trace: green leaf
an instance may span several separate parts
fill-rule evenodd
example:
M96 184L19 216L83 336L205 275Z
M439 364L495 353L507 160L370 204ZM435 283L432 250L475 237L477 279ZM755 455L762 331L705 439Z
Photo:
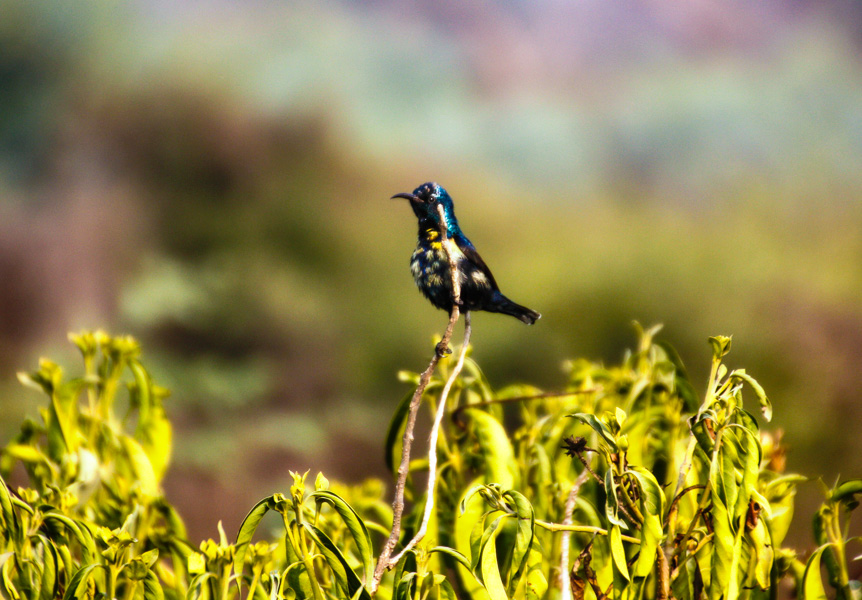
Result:
M656 552L659 551L659 547L663 534L661 519L658 515L648 513L644 515L644 523L641 532L641 542L639 555L634 567L634 576L641 578L647 577L656 565Z
M15 514L13 508L11 495L4 479L0 476L0 516L2 516L2 520L3 530L9 532L9 535L3 534L8 539L17 540L21 526L19 519Z
M415 573L417 567L416 552L412 549L403 553L401 558L396 565L394 573L393 581L398 582L402 581L406 573Z
M509 600L500 573L499 566L497 562L496 545L496 536L501 528L492 526L493 528L491 535L485 540L481 550L480 567L481 577L483 585L491 600Z
M455 521L455 529L454 533L455 547L459 554L465 556L478 557L472 550L471 541L473 529L478 528L480 537L484 521L484 503L475 495L485 486L475 483L482 480L478 477L463 495L459 504L459 513ZM484 599L487 594L473 571L473 564L465 567L458 563L456 568L462 588L468 598L475 600Z
M734 430L744 432L740 442L741 456L740 456L743 468L740 491L734 513L735 518L744 520L749 508L749 503L758 483L762 453L762 448L756 434L748 429L731 425Z
M681 566L679 574L671 583L674 598L681 600L700 600L701 596L698 589L697 584L700 575L698 571L699 567L696 559L693 558L685 561Z
M719 496L713 485L712 500L712 509L714 533L710 583L707 597L711 600L726 599L727 592L731 585L731 580L737 575L732 572L733 555L735 538L731 526L729 514L725 505Z
M235 574L240 575L243 571L246 552L260 522L268 511L275 510L287 501L282 493L278 493L261 500L255 505L241 523L235 544L234 559L233 566Z
M719 360L730 352L732 336L715 336L707 338L712 347L714 360Z
M631 580L628 569L626 559L625 550L622 543L620 527L615 525L610 529L609 538L612 558L617 571L627 581Z
M628 525L618 516L619 510L619 505L617 493L617 486L613 474L612 469L608 468L605 474L605 490L606 494L605 513L607 518L611 523L624 529L628 529Z
M746 536L752 547L752 558L754 578L758 585L763 591L770 587L770 577L774 562L774 548L771 542L769 530L765 519L759 518L753 529L747 531Z
M576 418L596 431L607 445L610 451L615 453L619 451L616 439L608 426L594 415L589 413L577 413L568 416Z
M413 572L404 575L397 580L393 596L394 600L413 600L413 590L417 574Z
M463 412L465 418L469 421L470 429L477 442L484 468L486 483L497 483L504 489L513 489L516 485L516 480L519 470L516 462L513 448L508 434L502 424L493 415L478 409L468 409Z
M663 340L660 340L653 343L664 351L667 358L674 366L674 391L683 401L684 410L691 413L695 412L699 405L699 399L688 375L687 371L681 358L675 348L669 343Z
M803 596L804 600L827 600L827 596L822 582L820 570L821 557L824 551L832 545L830 544L824 544L816 549L806 564L803 576L802 584Z
M350 505L335 493L324 490L312 493L309 497L319 501L329 503L341 517L351 534L355 542L364 573L364 581L367 583L371 581L373 574L374 566L373 553L370 535L364 522Z
M714 449L714 441L710 435L707 423L711 421L712 425L716 423L717 418L715 414L710 408L699 413L698 417L692 425L691 430L697 442L700 449L707 455L711 455Z
M87 593L89 580L95 573L96 569L104 569L107 575L108 570L108 566L99 564L90 564L80 568L72 577L69 582L63 597L64 600L72 600L85 597Z
M733 371L730 375L730 379L739 379L746 382L752 389L760 402L762 413L767 421L771 421L773 412L771 403L766 394L762 386L752 377L746 373L744 369L739 369Z
M496 540L496 536L499 530L506 520L510 519L510 515L504 514L494 519L491 524L483 529L481 528L484 524L490 514L496 513L496 510L491 513L486 513L483 519L477 522L471 534L471 553L472 559L471 564L473 569L476 570L481 566L482 554L490 540Z
M727 432L722 439L722 443L715 457L710 466L710 478L713 488L717 492L722 503L731 511L735 509L739 491L736 478L737 474L732 450L730 446L733 442L733 436Z
M452 585L447 578L443 578L441 582L438 585L442 598L445 598L445 600L459 600Z
M132 438L126 435L121 435L120 440L121 444L126 454L134 476L140 491L147 500L152 500L160 496L159 482L156 476L149 458L139 443Z
M148 571L147 575L143 582L144 592L144 600L164 600L164 593L160 581L153 571Z
M626 472L635 477L638 483L645 512L649 514L660 517L664 516L666 500L661 486L656 479L654 474L649 470L639 466L633 466Z
M42 464L54 476L58 470L54 463L37 446L12 443L3 449L4 456L16 459L26 464Z
M308 523L302 523L303 527L320 550L333 573L336 582L342 590L352 597L361 591L359 598L366 600L372 600L359 578L351 568L343 555L333 542L322 530Z
M61 513L54 511L44 513L43 518L45 522L56 521L67 529L78 542L83 550L83 563L89 563L98 560L97 548L91 533L85 523L79 524L71 518Z
M470 487L464 494L462 498L459 503L459 513L463 515L467 508L468 503L472 499L475 494L479 492L487 486L484 484L478 484Z
M0 555L0 584L6 593L5 597L8 598L16 599L21 597L11 579L9 567L15 562L9 560L14 557L14 552L6 552L1 554Z
M545 597L548 587L548 583L544 574L545 558L541 551L534 545L530 550L527 562L525 588L524 588L526 600L539 600Z
M527 566L527 560L534 541L535 520L533 507L526 497L514 490L510 490L504 493L504 497L514 506L517 519L517 531L512 552L512 566L509 587L510 595L514 593L516 587Z
M132 360L129 365L134 377L135 383L130 389L134 402L138 407L138 419L135 434L148 457L157 481L161 481L169 464L172 450L172 426L166 416L158 394L153 393L153 385L149 374L138 360Z
M49 429L48 433L49 439L53 438L55 446L60 439L69 454L77 452L78 444L78 396L81 390L87 383L81 379L76 379L67 383L58 385L54 388L51 398ZM56 461L60 456L52 454Z
M455 549L443 546L436 546L427 551L429 554L436 553L441 553L454 559L459 564L468 570L472 569L471 568L470 562L465 555Z
M852 479L844 482L840 484L831 491L828 498L833 502L840 502L845 504L851 511L858 504L854 495L862 493L862 479Z
M208 596L203 594L204 585L208 580L215 579L215 574L208 572L205 572L198 574L193 578L189 584L186 596L187 600L191 600L201 598L207 598Z
M35 537L41 542L42 548L42 559L39 597L44 600L52 600L56 598L57 586L57 558L56 549L49 539L41 535Z

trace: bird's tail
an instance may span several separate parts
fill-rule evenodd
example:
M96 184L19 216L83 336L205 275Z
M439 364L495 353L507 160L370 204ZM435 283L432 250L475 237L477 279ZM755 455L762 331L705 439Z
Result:
M514 317L529 325L534 324L542 315L537 312L513 302L501 294L498 293L493 304L493 311L513 316ZM486 310L492 310L487 307Z

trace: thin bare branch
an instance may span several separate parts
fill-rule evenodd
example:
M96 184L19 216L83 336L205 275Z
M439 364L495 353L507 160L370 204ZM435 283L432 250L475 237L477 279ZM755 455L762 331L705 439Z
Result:
M465 330L462 348L456 365L452 371L442 391L431 432L429 443L428 466L429 470L425 509L420 527L412 540L405 545L401 552L390 561L391 566L395 566L403 555L423 539L427 532L427 528L434 509L434 504L437 469L437 443L440 427L444 416L447 399L454 382L462 370L468 347L471 331L470 311L466 311L464 315L465 319Z
M409 468L412 443L414 439L415 422L422 396L439 361L447 352L455 324L460 316L460 282L453 252L451 248L452 242L449 237L443 207L438 204L438 214L440 218L440 227L442 247L449 263L452 282L453 302L448 325L443 337L437 346L429 365L420 377L419 384L411 400L404 434L402 440L402 455L398 470L393 506L393 521L391 533L379 557L371 582L367 582L369 593L373 596L376 592L385 571L392 567L391 556L400 536L402 515L404 510L404 495ZM432 446L432 453L436 452L436 448Z

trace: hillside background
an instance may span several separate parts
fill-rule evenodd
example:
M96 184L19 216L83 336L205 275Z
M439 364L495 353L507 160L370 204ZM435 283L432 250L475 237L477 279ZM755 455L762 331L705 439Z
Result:
M385 474L382 445L388 417L405 390L396 372L422 369L446 319L416 292L407 264L415 241L415 219L407 206L387 198L433 179L454 196L459 218L508 295L544 314L535 328L494 314L474 318L474 354L495 387L523 380L554 390L564 385L563 361L578 356L615 363L635 341L631 321L665 324L662 336L677 347L701 391L707 377L710 334L734 334L730 365L743 366L766 387L790 448L789 469L833 479L862 475L862 448L854 427L862 423L862 34L862 6L854 1L672 2L663 0L338 2L142 0L111 7L103 3L3 0L0 36L0 442L5 444L41 399L21 387L14 376L48 354L77 369L66 332L96 326L137 336L156 380L174 391L167 408L175 422L177 448L166 490L197 538L214 536L219 518L231 532L258 498L288 488L288 468L351 481ZM805 486L794 539L810 547L808 513L820 497L816 484Z

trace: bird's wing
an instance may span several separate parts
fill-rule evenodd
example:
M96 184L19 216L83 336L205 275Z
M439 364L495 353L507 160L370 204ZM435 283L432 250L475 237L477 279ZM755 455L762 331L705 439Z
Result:
M452 239L467 259L475 265L479 270L485 274L494 290L498 289L496 282L490 270L472 243L464 236L460 234L456 234Z

